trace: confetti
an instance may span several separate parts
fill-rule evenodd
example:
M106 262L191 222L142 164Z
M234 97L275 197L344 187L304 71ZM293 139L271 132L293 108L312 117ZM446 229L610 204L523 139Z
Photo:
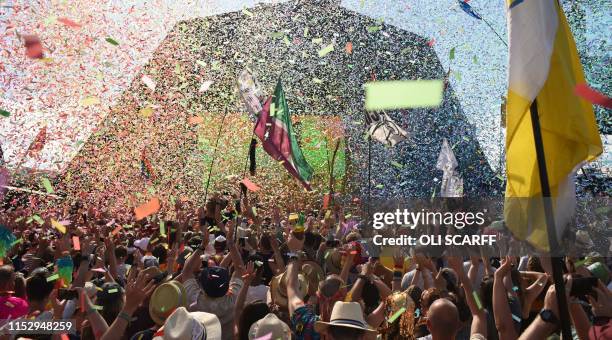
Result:
M109 289L107 292L110 294L117 293L118 291L118 289L116 288L111 288L113 289Z
M190 124L195 125L200 124L204 122L204 119L202 117L198 116L192 116L194 117L190 117L188 121L189 123Z
M55 219L51 219L51 225L56 229L63 234L67 233L66 232L66 226L65 226L56 220Z
M155 91L156 85L154 81L148 76L147 75L143 75L141 79L144 84L152 91Z
M198 91L200 93L206 92L214 82L210 80L206 81L204 81L201 85Z
M328 45L320 50L319 49L318 56L321 57L325 57L325 56L333 51L334 51L334 45L332 44L330 44Z
M248 190L255 192L259 191L261 188L257 185L247 178L245 177L242 181L242 182Z
M26 49L26 53L27 57L34 59L42 59L44 56L42 43L38 37L34 35L26 35L23 37L24 41L24 45Z
M513 314L512 315L513 320L517 322L521 322L522 320L521 318Z
M55 280L59 279L59 274L57 273L54 274L46 278L46 281L48 282L57 281Z
M118 225L120 226L115 227L111 233L114 236L118 234L122 229L122 226ZM139 220L138 218L137 220Z
M46 177L42 177L41 180L42 183L47 193L54 193L54 190L52 185L50 181Z
M82 106L86 107L95 105L100 104L100 101L98 97L94 96L89 96L80 100L79 104Z
M70 19L66 18L58 18L57 21L63 24L68 27L75 28L80 28L81 26L81 25Z
M115 46L117 46L120 44L117 41L112 38L108 37L104 40L107 42Z
M439 106L442 100L443 81L439 80L421 80L417 81L395 81L373 82L366 83L365 88L365 108L370 111L391 109L408 108L431 107Z
M0 115L2 115L4 117L8 117L10 116L10 112L2 109L0 109Z
M136 220L140 220L146 217L156 213L160 208L160 202L158 198L154 197L148 202L134 209Z
M612 108L612 98L608 97L601 93L593 89L586 84L582 83L575 86L574 93L589 102L609 109Z
M72 236L73 247L75 251L76 249L77 251L81 249L80 242L80 238L77 236Z
M398 318L405 312L406 312L406 308L404 307L402 307L392 315L388 320L389 323L394 323L397 319Z
M346 43L345 50L347 54L352 54L353 49L353 45L350 41Z
M242 13L250 17L252 17L255 15L247 9L245 8L243 8L242 11Z
M482 306L478 293L476 291L472 291L472 296L473 294L474 299L479 310L482 310Z
M165 221L161 220L163 221L160 221L159 225L160 229L160 235L161 235L165 236L166 234Z

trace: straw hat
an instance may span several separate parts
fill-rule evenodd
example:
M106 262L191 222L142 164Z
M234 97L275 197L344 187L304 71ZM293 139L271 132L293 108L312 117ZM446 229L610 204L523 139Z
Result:
M249 340L265 338L270 339L279 340L277 339L286 340L291 340L291 330L287 324L281 320L273 313L269 313L263 318L252 324L248 334Z
M162 284L157 287L151 296L149 303L149 313L152 320L158 325L162 325L166 319L178 308L187 306L187 298L186 291L183 285L177 281L173 280Z
M301 271L304 275L308 281L308 295L313 296L315 295L318 288L319 283L325 278L324 272L317 262L311 261L306 261L302 264Z
M334 304L329 322L317 321L315 324L315 331L322 333L330 326L336 326L360 329L371 334L377 334L377 331L370 328L365 321L360 304L356 302L342 302L340 301Z
M284 272L277 276L273 277L270 283L270 289L272 301L276 304L283 308L288 308L287 288L286 283L287 279L286 276L286 272ZM299 290L302 297L308 293L308 282L305 276L299 272L298 277Z
M414 339L414 320L415 304L407 290L402 292L397 292L387 297L385 316L385 322L380 328L383 335L383 339Z
M169 316L165 322L163 327L154 335L153 340L188 340L211 339L221 339L222 331L220 321L214 314L202 312L193 312L189 313L184 307L179 307Z

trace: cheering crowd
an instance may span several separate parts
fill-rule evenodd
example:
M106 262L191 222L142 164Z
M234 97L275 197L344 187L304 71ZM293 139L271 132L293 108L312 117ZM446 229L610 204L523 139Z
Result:
M21 211L3 212L2 229L11 241L0 267L0 315L3 339L185 339L252 339L265 340L288 339L474 339L543 339L560 334L561 320L550 269L550 259L534 256L494 258L473 256L464 258L449 253L434 257L417 252L408 257L396 250L387 258L370 256L363 243L365 231L354 225L348 227L342 210L338 205L326 211L282 212L278 209L255 209L246 201L216 195L197 211L183 203L176 203L173 221L151 216L136 222L129 216L107 216L102 210L75 205L70 209L42 219L41 223L27 219ZM569 258L565 259L565 286L573 333L576 339L612 339L612 297L608 258ZM15 329L16 321L74 321L72 331L43 335L29 329Z

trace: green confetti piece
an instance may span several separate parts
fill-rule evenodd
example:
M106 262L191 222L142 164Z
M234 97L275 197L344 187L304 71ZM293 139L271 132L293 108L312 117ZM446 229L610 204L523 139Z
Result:
M324 257L324 259L327 259L329 256L330 255L330 251L327 251Z
M160 227L160 234L165 236L166 234L165 221L161 220L159 225Z
M275 32L271 33L271 37L275 39L279 39L283 37L284 36L285 36L284 32L280 31L279 32Z
M482 310L482 305L479 297L477 292L476 291L472 291L472 294L479 310Z
M109 289L108 292L110 294L117 293L118 291L118 289L116 288L112 288L114 289Z
M512 289L512 290L516 292L520 289L516 286L513 286Z
M451 49L449 53L449 59L452 60L455 58L455 47L451 48Z
M20 238L16 240L10 245L13 246L19 244L23 242L23 238Z
M292 45L291 44L291 43L287 35L286 34L283 38L284 43L288 46Z
M439 106L442 101L443 95L443 82L440 80L418 80L416 81L383 81L366 83L365 88L365 106L366 110L373 111L392 109L430 107L434 107Z
M512 315L513 320L515 320L517 322L521 322L522 320L521 318L513 314Z
M200 60L196 60L196 64L197 64L203 67L207 67L207 64L203 61Z
M261 267L263 264L263 262L261 261L256 261L254 262L256 266Z
M384 187L384 185L383 184L379 184L374 187L377 189L383 189Z
M394 323L397 319L398 318L407 310L405 309L407 308L403 307L396 312L388 319L388 323Z
M117 46L120 44L115 40L112 38L108 37L104 40L109 43L115 46Z
M477 56L473 56L472 60L474 64L477 64L478 63L478 59Z
M334 43L330 44L320 50L319 51L318 53L319 57L323 57L332 52L333 50L334 52L334 46L333 44Z
M56 273L52 275L48 277L47 277L46 281L49 282L55 281L59 279L59 273Z
M461 81L462 77L461 78L461 73L457 71L454 71L453 74L455 78L459 81Z
M32 219L35 221L39 224L41 225L44 224L44 220L38 215L34 215L33 214Z
M243 8L242 11L242 13L250 17L253 17L254 15L253 13L246 8Z
M44 177L40 179L47 193L54 193L54 190L50 181L50 180L45 177Z
M309 28L307 27L305 27L304 30L303 36L306 38L307 37L309 32Z
M324 82L320 79L318 78L314 78L312 79L313 83L320 84Z
M0 115L5 116L3 117L8 117L10 116L10 112L2 109L0 109Z
M399 169L403 169L404 166L401 164L395 161L391 161L390 164Z
M583 266L587 261L587 259L581 259L583 260L576 261L574 264L575 268L577 268Z
M324 41L323 40L322 38L313 38L312 41L312 43L316 44L320 44Z
M369 26L366 28L367 32L372 33L376 32L382 29L382 26Z
M103 306L96 305L92 305L92 308L96 310L103 310Z

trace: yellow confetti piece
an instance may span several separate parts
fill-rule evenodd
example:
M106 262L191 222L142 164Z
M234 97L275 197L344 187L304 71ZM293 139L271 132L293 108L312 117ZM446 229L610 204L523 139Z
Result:
M150 117L154 112L154 110L152 107L148 106L141 109L140 108L139 114L141 117L146 118Z
M48 282L57 281L55 280L59 279L59 275L60 274L56 273L52 275L48 277L47 277L46 281Z
M95 105L100 104L100 101L98 97L94 96L88 96L80 100L79 104L82 106L86 107Z
M406 108L434 107L439 106L443 98L443 82L440 80L419 80L415 81L386 81L370 82L365 84L365 108L370 111L377 110L397 109Z
M51 223L53 227L63 234L67 233L66 232L66 227L56 220L55 219L51 219Z
M473 291L472 294L474 298L476 303L479 310L482 310L482 305L479 297L477 292L475 291Z
M330 44L320 50L319 51L318 53L319 57L325 57L325 56L333 51L334 51L334 47L333 43L331 44Z
M112 288L114 289L109 289L108 292L110 294L117 293L118 291L118 289L116 288Z
M392 323L396 321L406 310L406 309L407 308L403 307L396 312L388 319L388 323Z
M242 9L242 13L250 17L252 17L255 15L245 7L245 8Z

